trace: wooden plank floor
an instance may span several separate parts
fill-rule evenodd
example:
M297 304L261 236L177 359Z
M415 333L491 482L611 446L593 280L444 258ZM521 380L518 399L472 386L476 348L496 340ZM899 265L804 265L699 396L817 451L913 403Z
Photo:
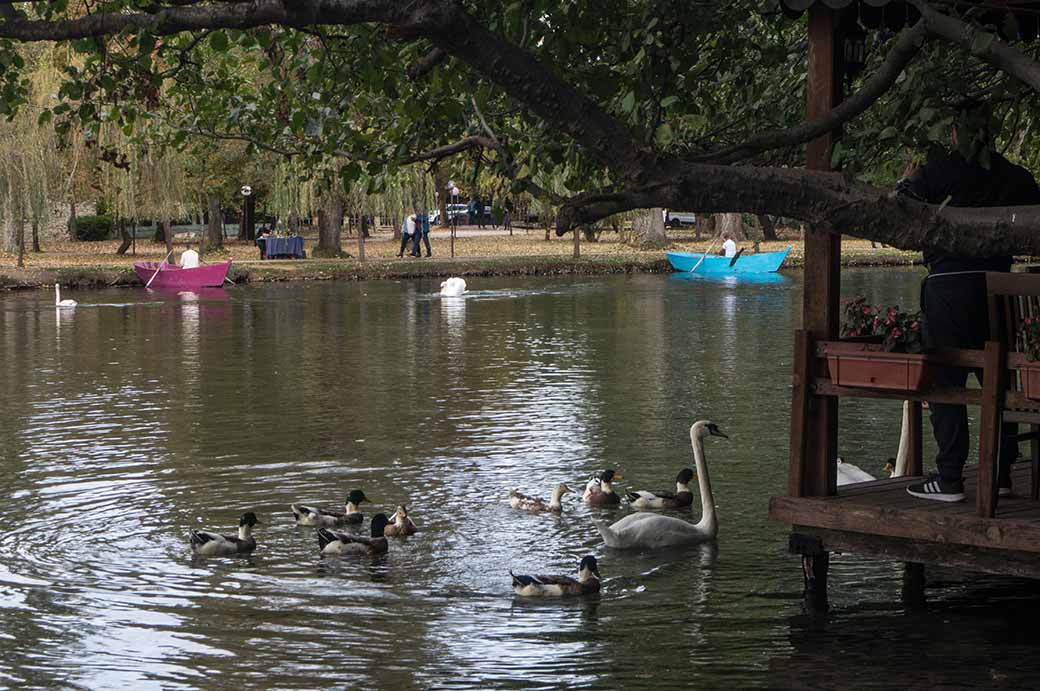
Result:
M1014 496L999 499L994 520L976 516L976 466L965 468L965 502L948 503L916 499L905 491L906 486L919 478L896 478L844 486L836 496L811 498L773 497L770 501L770 519L794 525L952 545L962 545L980 548L1040 553L1040 501L1029 500L1030 470L1028 462L1014 465L1013 478Z

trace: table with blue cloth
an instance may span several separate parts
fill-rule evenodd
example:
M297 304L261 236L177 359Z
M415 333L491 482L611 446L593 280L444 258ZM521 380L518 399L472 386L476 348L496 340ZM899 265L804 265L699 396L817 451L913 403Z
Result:
M277 237L269 236L257 240L257 244L264 243L261 247L261 254L262 258L270 259L277 258L306 258L304 247L304 241L302 237Z

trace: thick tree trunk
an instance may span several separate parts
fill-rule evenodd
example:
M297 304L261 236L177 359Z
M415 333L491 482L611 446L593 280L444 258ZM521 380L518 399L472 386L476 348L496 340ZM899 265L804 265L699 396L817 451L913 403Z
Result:
M39 219L34 216L32 220L32 251L35 253L41 253L41 249L39 239Z
M223 230L222 215L219 196L214 195L208 196L208 221L206 229L205 238L201 248L203 252L223 250Z
M334 194L326 198L323 206L318 210L318 220L319 242L313 253L314 257L337 258L344 256L342 248L341 239L344 210L344 201L342 197Z
M669 242L664 227L663 208L653 208L633 219L632 225L633 233L631 244L646 249L659 249L667 246Z
M366 260L365 253L365 240L367 232L367 222L363 213L362 213L358 227L358 261L363 262Z
M700 241L702 233L710 238L715 237L716 223L715 215L708 213L698 213L695 228L695 239Z
M156 223L154 232L152 238L152 242L157 243L161 243L165 241L164 228L163 223Z
M17 246L17 267L24 268L25 239L24 226L25 226L24 219L20 213L15 218L15 239Z
M447 227L450 222L448 215L448 201L449 193L447 189L449 180L446 167L438 164L433 167L433 174L438 203L440 218L440 227Z
M741 215L738 213L726 213L724 214L719 214L717 226L720 237L727 236L736 241L741 241L746 239L746 232Z
M290 213L288 219L288 227L291 233L295 235L298 235L300 231L301 221L300 216L298 211L294 209Z
M173 237L172 224L171 219L167 218L162 221L161 226L163 238L165 245L167 256L173 253Z
M757 218L762 227L763 237L764 241L777 241L778 239L774 222L770 216L765 214L758 214Z
M131 234L127 231L125 219L119 217L118 222L119 231L122 239L121 245L117 249L117 255L124 255L130 247L133 241Z
M68 240L76 240L77 236L77 210L75 197L73 195L70 201L70 212L67 226L68 230Z

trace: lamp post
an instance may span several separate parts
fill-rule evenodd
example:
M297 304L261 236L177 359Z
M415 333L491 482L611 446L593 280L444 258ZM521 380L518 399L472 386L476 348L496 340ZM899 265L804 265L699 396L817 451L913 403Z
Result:
M254 221L255 199L252 188L248 184L241 187L240 192L244 199L241 220L239 237L244 240L255 241L255 225Z
M455 255L454 247L457 227L457 204L460 191L453 181L449 181L448 186L449 200L448 211L451 224L450 231L450 255L453 259Z

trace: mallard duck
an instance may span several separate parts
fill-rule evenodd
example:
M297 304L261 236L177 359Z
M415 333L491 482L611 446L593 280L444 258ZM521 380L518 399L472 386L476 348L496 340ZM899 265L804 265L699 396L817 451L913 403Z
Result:
M199 556L224 556L251 553L256 547L256 541L251 534L252 527L260 523L253 512L246 512L241 516L237 536L220 534L215 532L196 530L190 531L190 542L193 553Z
M597 522L596 526L608 547L622 549L651 549L672 546L696 544L714 540L717 534L717 522L714 501L709 480L702 439L709 435L727 438L712 421L700 420L690 427L690 435L700 491L703 516L696 525L675 517L639 512L630 514L609 526Z
M389 521L386 515L381 512L372 517L370 537L344 533L337 533L322 527L318 527L317 534L320 553L328 555L357 554L364 555L376 555L388 552L388 543L384 533Z
M543 499L529 496L521 493L516 489L511 490L509 494L509 500L512 508L524 510L537 513L548 511L559 513L562 511L562 495L574 492L565 483L559 483L553 492L550 500L547 504Z
M595 557L588 555L580 561L577 579L565 576L527 575L517 575L510 572L513 590L517 595L526 597L582 595L596 593L600 590L600 575Z
M400 504L396 510L395 514L392 516L393 522L386 525L383 531L383 535L387 537L402 537L411 535L415 533L417 529L416 524L408 517L406 506Z
M684 468L676 475L676 491L672 492L667 490L651 491L641 490L627 493L627 496L632 507L639 509L660 509L665 508L670 509L691 507L693 499L693 494L688 485L696 476L692 469Z
M347 525L357 525L363 522L363 514L357 509L360 503L368 500L363 491L355 489L348 494L345 503L345 511L341 513L299 504L292 504L291 509L298 525L308 526L337 527Z
M592 478L587 484L583 497L583 502L596 506L611 506L620 504L620 496L613 490L612 481L623 479L621 475L616 474L615 471L609 469L604 471L597 477Z

